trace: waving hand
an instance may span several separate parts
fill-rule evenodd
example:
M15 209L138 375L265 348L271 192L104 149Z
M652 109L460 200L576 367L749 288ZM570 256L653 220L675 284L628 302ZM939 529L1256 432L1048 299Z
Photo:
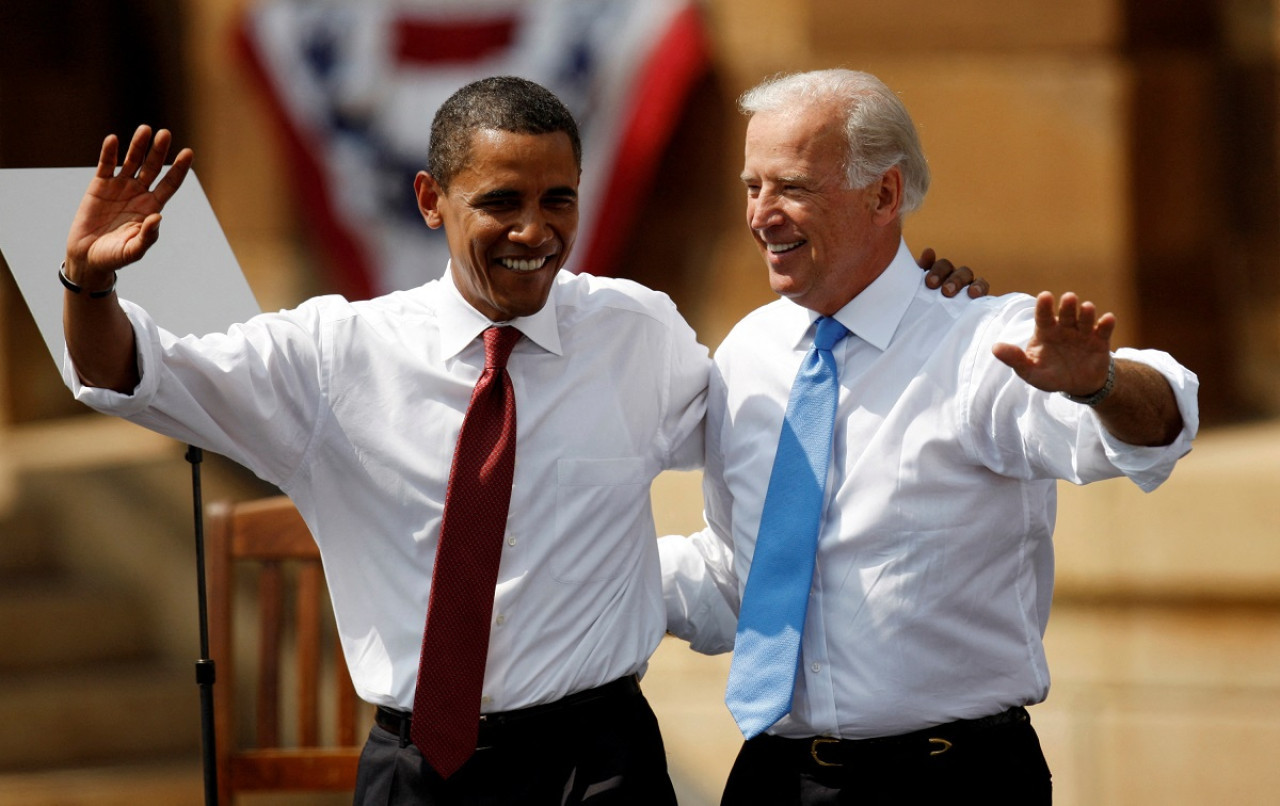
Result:
M117 170L118 138L114 135L107 136L103 143L96 172L83 197L68 234L66 274L77 283L91 288L108 285L107 275L141 258L158 237L162 209L181 185L192 163L194 153L189 149L180 150L168 171L161 174L172 143L170 131L162 129L153 136L150 127L143 125L135 131L122 163Z
M996 344L993 349L995 356L1009 366L1027 383L1041 390L1087 396L1099 390L1107 380L1110 357L1110 339L1116 325L1116 317L1109 313L1098 316L1093 303L1080 301L1073 292L1064 293L1056 310L1054 294L1043 292L1037 296L1035 314L1035 331L1025 349L1009 344Z

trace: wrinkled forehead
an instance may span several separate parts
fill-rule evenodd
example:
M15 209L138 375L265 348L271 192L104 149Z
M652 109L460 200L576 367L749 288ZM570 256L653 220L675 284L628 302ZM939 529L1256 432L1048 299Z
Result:
M839 171L845 160L847 145L841 117L818 107L755 113L748 122L744 146L744 178L762 176L779 177L797 173L808 175L825 171Z
M514 188L530 189L551 187L577 189L580 175L571 140L564 132L541 134L530 134L491 129L481 129L473 133L466 159L457 176L459 180L466 178L471 186L508 186Z

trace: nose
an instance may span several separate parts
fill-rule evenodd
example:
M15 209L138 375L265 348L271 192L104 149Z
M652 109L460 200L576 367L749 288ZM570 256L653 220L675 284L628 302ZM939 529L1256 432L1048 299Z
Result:
M782 222L783 216L777 204L777 197L763 192L753 198L748 198L747 211L747 216L750 228L754 230L762 230Z
M512 227L509 233L509 238L514 242L530 247L538 247L553 239L555 235L545 216L536 207L525 211L520 218Z

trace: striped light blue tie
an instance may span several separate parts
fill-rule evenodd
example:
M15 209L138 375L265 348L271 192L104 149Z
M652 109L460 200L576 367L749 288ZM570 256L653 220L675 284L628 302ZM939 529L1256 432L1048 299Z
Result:
M805 356L791 390L763 508L754 555L743 596L725 701L745 737L749 739L768 729L791 710L801 640L814 568L838 396L838 380L832 348L849 331L835 319L820 317L812 349Z

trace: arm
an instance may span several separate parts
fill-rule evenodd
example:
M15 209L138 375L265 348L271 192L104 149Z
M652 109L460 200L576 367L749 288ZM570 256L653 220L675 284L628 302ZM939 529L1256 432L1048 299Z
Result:
M660 443L669 447L662 459L664 469L701 469L704 463L704 428L708 379L711 362L707 348L697 341L696 334L669 299L664 297L670 323L667 351L669 356L663 420L660 426Z
M667 613L667 628L669 633L688 642L692 649L703 654L718 654L731 651L735 641L738 601L736 579L732 575L732 548L708 526L702 531L686 537L678 535L663 536L658 541L664 601Z
M689 642L694 650L707 655L731 651L735 640L738 598L738 585L734 570L731 530L731 494L723 479L723 460L719 444L724 420L724 385L717 369L713 367L707 395L706 440L706 464L702 483L706 529L688 537L676 535L663 537L658 541L664 599L668 620L668 632Z
M64 291L64 332L69 352L82 383L128 394L140 380L135 352L135 337L131 324L112 294L96 297L92 293L112 288L116 271L140 259L158 238L162 208L182 183L194 157L190 149L181 150L170 169L158 180L173 139L167 129L152 135L149 127L140 126L134 135L117 174L118 139L110 134L104 141L95 174L81 202L68 234L64 272L67 279L82 291Z
M1117 320L1110 312L1099 317L1092 302L1081 302L1074 293L1064 293L1056 312L1054 294L1043 291L1036 299L1035 332L1025 349L1008 343L995 344L993 354L1027 383L1041 390L1085 397L1092 395L1106 385L1111 362L1110 339ZM1172 444L1184 426L1172 388L1160 373L1139 363L1121 360L1115 362L1115 374L1112 391L1094 408L1104 427L1117 439L1132 445L1159 446Z

